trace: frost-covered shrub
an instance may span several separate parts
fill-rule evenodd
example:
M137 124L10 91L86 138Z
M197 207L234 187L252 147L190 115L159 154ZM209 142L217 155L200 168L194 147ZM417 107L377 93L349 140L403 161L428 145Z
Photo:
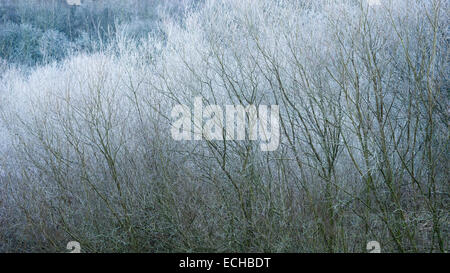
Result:
M40 30L28 24L21 24L7 23L0 26L0 57L1 57L13 63L32 65L41 60L41 55L39 49L39 39L41 34Z
M73 48L80 52L90 52L94 47L95 49L94 43L95 42L91 40L88 33L86 32L81 32L81 33L78 37L73 43Z
M59 60L63 59L66 55L69 49L70 45L68 40L64 34L54 30L49 30L44 32L39 41L39 46L40 54L43 56L44 60L50 61L55 60Z
M139 20L135 21L131 22L133 23L125 24L119 26L118 31L121 32L129 38L132 39L141 40L139 39L145 38L151 33L157 31L157 23L153 20Z
M6 60L1 58L0 59L0 75L1 77L6 70L7 70L8 66L8 64Z

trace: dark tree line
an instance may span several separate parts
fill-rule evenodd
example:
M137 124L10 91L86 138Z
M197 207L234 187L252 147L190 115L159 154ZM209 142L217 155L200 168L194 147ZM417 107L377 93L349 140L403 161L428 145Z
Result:
M81 6L68 5L66 0L52 0L46 1L30 0L9 1L5 0L0 2L0 57L10 63L26 65L33 65L45 62L62 59L72 50L92 51L102 46L109 44L111 39L121 26L127 25L127 35L136 38L143 38L150 32L155 31L158 18L157 11L160 1L108 1L83 1Z

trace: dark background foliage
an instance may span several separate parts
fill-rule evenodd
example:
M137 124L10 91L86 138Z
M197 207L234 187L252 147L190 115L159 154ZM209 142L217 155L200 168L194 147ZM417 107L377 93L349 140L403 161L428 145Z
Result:
M78 50L89 51L97 49L110 43L110 37L114 37L119 25L127 25L127 35L136 38L141 38L156 30L156 24L158 20L157 11L163 1L83 1L81 6L68 5L66 0L50 0L46 1L34 0L22 0L14 1L2 0L0 4L0 57L11 63L23 65L33 65L60 59L66 55L68 50ZM174 9L173 13L180 12Z

